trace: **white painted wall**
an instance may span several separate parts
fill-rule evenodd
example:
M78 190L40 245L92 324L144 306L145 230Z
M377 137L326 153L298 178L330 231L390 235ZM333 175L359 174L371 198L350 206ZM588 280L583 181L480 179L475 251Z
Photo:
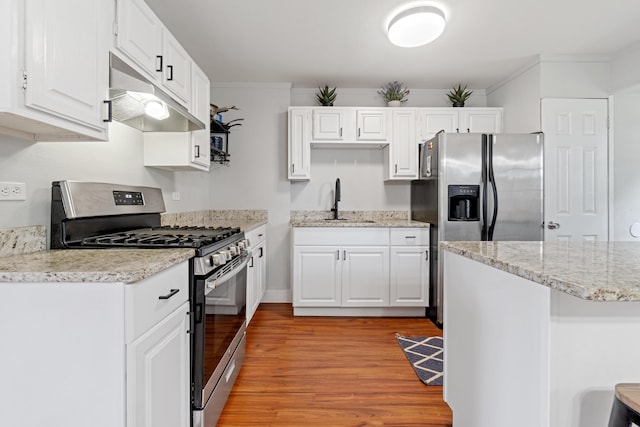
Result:
M548 57L542 56L540 63L540 97L545 98L549 97L562 98L607 98L610 93L611 68L609 58L584 58L562 57Z
M333 106L381 107L386 105L381 96L376 92L380 89L349 88L336 88L337 96ZM407 102L402 105L406 107L451 107L451 103L445 94L451 89L413 89L409 88L410 92ZM291 92L291 106L317 106L316 94L319 88L293 88ZM475 90L469 87L469 90L474 90L474 92L464 105L469 107L487 107L487 99L484 90Z
M43 142L35 143L15 138L0 135L0 181L25 182L27 189L27 201L0 201L0 227L11 227L31 225L44 225L48 227L50 220L50 190L52 181L65 179L94 181L153 186L162 188L168 213L173 212L208 209L209 205L209 175L205 172L174 172L143 167L142 132L118 123L111 123L110 128L110 142ZM172 201L171 192L181 192L181 201Z
M487 90L487 101L489 105L503 107L503 132L508 133L525 133L539 131L541 122L540 115L540 64L537 60L512 75L499 84Z
M613 120L613 125L615 132L612 176L613 174L613 201L614 205L611 235L613 240L629 240L640 241L640 239L632 237L628 230L634 222L640 222L640 161L640 92L633 93L622 93L614 95Z
M236 118L244 118L242 126L232 128L229 146L231 161L229 167L212 165L210 176L210 209L264 209L268 210L267 243L267 289L264 301L291 301L289 279L289 240L290 186L287 176L287 109L290 103L290 84L214 84L211 91L211 102L219 106L235 105L241 110L225 113L222 120L226 122Z
M622 50L615 55L611 62L611 82L610 86L613 93L640 85L640 76L638 72L640 69L640 42L636 42Z

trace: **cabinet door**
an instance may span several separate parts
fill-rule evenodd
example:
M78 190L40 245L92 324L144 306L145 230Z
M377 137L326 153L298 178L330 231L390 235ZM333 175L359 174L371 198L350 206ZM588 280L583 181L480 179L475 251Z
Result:
M321 109L313 109L313 131L312 136L313 140L324 141L343 141L343 128L345 120L345 112L344 110L328 107Z
M255 311L254 306L258 307L254 302L257 298L257 294L256 290L258 277L257 277L256 253L254 249L252 256L251 256L247 265L246 296L246 312L247 326L252 318Z
M340 260L340 248L328 246L294 246L293 261L293 306L303 306L316 307L341 305L340 278L339 270Z
M390 159L389 163L391 179L417 179L418 146L415 129L416 115L415 110L396 110L392 112L392 139L390 143Z
M136 427L190 427L190 360L188 328L188 316L189 304L187 302L127 347L127 426Z
M264 240L252 249L253 255L249 262L247 274L247 323L249 323L261 301L265 290L266 270L266 255L265 251L266 245Z
M107 97L108 83L108 21L108 14L104 13L102 0L72 0L64 1L26 0L25 5L25 67L27 76L24 105L87 127L106 138L106 130L104 101Z
M342 306L348 307L359 306L388 306L389 302L389 247L359 247L343 247L342 252Z
M460 108L460 132L474 132L497 133L502 132L502 109L496 108Z
M164 26L154 13L143 0L117 0L117 32L116 45L118 49L124 53L153 81L160 81L162 71L164 67L164 59L162 55L162 34Z
M164 85L174 97L175 100L188 108L191 94L191 64L192 60L186 51L169 31L165 29L162 33L162 40L164 60L163 67L163 81Z
M356 113L357 123L356 139L360 141L387 141L387 112L384 110L359 110Z
M419 139L423 141L430 139L438 132L442 130L448 133L458 132L458 112L453 109L441 109L435 108L433 109L419 109L418 112Z
M407 246L405 247L392 247L390 259L390 306L428 306L428 297L429 251L427 246Z
M256 310L262 299L266 289L266 240L260 244L259 249L257 261L257 270L256 275L258 283L256 287L258 291L258 295L256 305Z
M208 77L194 62L192 65L192 77L191 106L190 110L195 117L202 121L206 125L205 129L192 132L192 155L191 159L192 163L200 165L208 171L210 164L210 115L209 111L210 97L210 83Z
M292 180L310 180L310 137L309 132L310 110L303 108L294 108L289 110L289 132L288 136L289 154L288 158L289 162L288 178Z

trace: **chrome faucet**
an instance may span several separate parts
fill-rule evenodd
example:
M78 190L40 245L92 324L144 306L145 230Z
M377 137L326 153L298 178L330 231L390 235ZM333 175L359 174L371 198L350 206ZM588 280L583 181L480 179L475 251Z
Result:
M337 220L339 215L338 208L338 203L341 199L341 195L340 180L338 177L336 180L334 196L334 205L331 211L334 212L333 220Z

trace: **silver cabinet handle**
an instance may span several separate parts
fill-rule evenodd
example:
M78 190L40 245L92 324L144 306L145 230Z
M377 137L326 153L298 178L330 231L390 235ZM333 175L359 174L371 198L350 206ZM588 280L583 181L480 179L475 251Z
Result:
M339 260L340 258L340 251L338 250L336 250L336 259Z
M396 163L394 166L394 174L397 174L398 166Z
M342 137L342 128L340 128L339 132L339 136Z
M416 239L416 236L405 236L405 239Z
M358 130L357 136L360 137L361 135L361 130L359 127Z
M344 250L343 253L343 260L346 260L346 250Z
M553 222L550 221L547 225L547 228L551 230L554 230L560 228L560 224Z
M295 164L292 164L291 168L291 172L294 173L295 173Z

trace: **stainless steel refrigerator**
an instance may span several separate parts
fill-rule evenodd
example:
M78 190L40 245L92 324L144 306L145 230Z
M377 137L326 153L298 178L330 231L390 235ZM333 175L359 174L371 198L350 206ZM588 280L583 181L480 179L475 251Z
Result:
M530 241L543 240L543 134L509 134L447 133L441 132L424 144L420 151L420 179L411 182L411 219L431 223L430 260L430 298L429 317L442 327L443 319L443 296L442 257L438 256L440 241L498 241L502 240L519 241Z

